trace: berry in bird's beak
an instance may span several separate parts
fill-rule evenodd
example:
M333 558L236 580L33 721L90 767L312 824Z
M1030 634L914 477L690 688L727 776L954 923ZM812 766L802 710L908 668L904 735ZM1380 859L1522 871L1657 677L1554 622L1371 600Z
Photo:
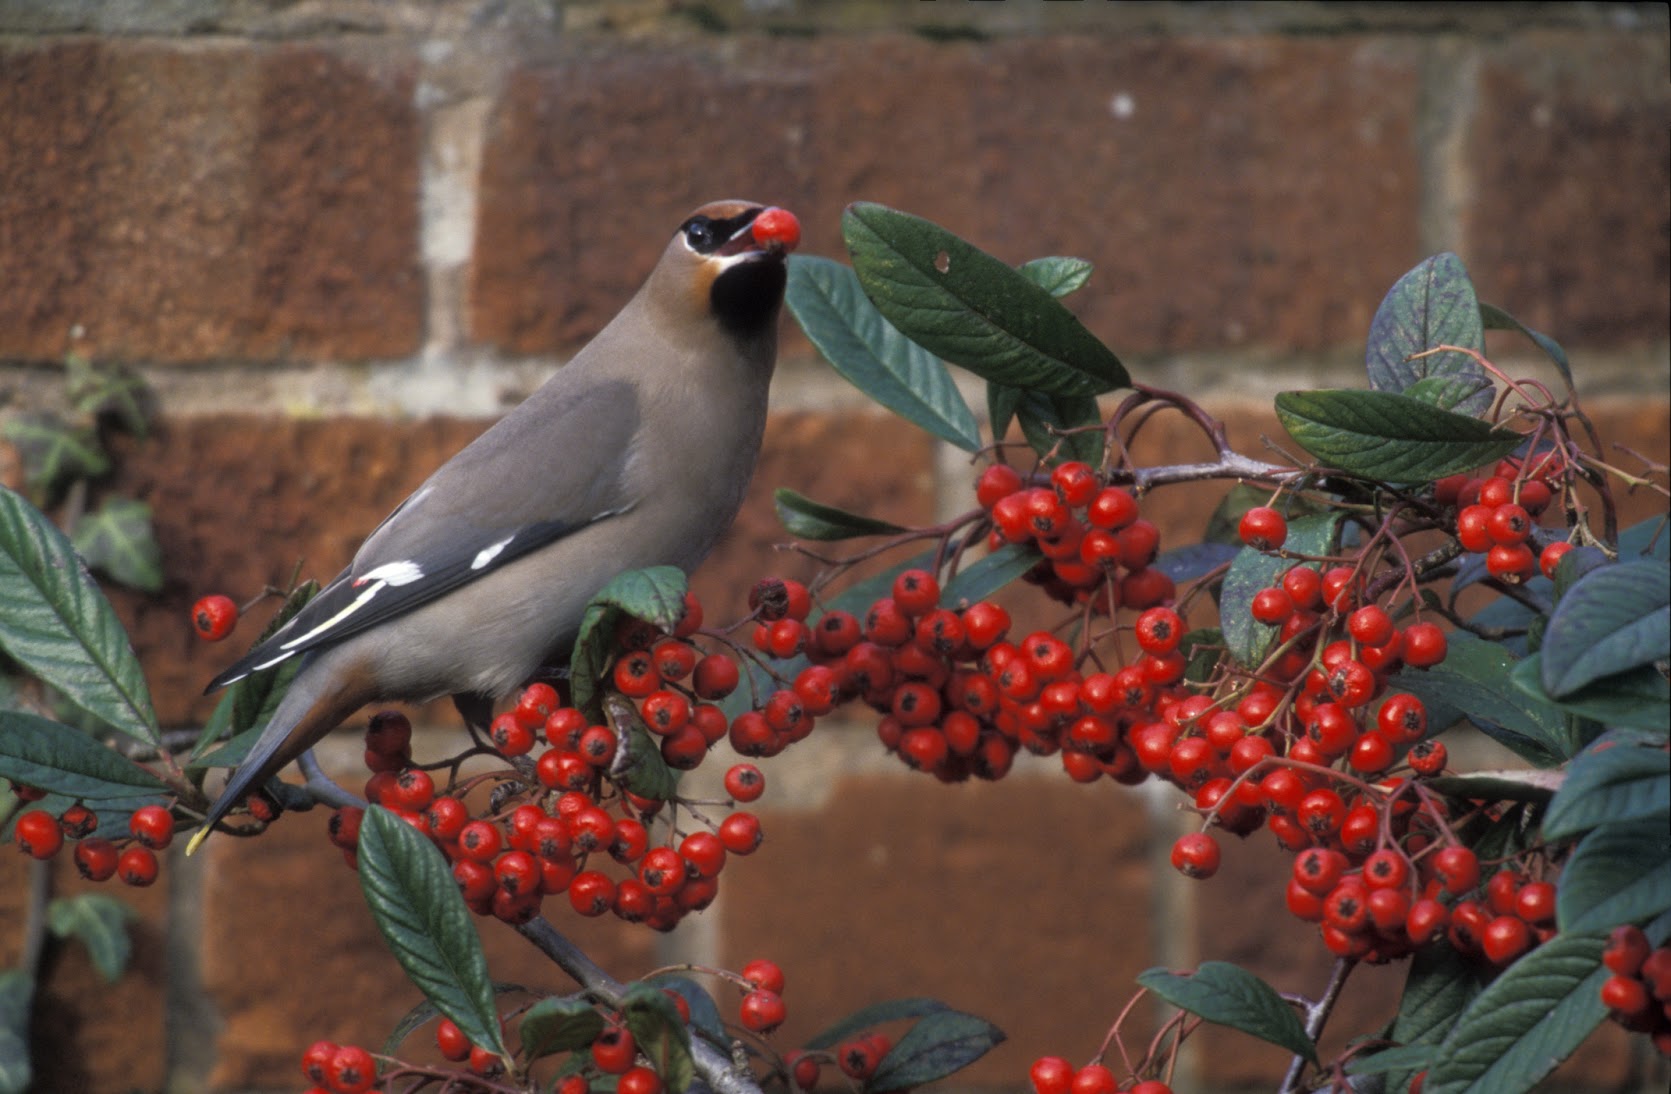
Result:
M756 243L764 248L792 252L799 244L801 233L799 221L793 213L780 207L769 207L758 214L752 225L752 235Z

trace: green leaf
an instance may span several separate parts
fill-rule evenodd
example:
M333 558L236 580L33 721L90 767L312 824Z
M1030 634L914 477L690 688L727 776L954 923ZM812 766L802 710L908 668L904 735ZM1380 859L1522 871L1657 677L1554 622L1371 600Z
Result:
M604 716L617 735L617 739L625 743L625 755L618 757L613 768L613 777L633 793L659 801L668 801L677 794L678 776L667 764L643 720L635 703L615 691L604 693L602 701Z
M1548 696L1541 683L1542 666L1539 657L1528 657L1513 668L1510 677L1515 686L1528 696L1557 710L1614 727L1649 730L1671 726L1671 685L1655 667L1645 666L1595 681L1566 697L1555 699Z
M813 344L837 372L874 401L935 436L969 452L979 451L981 444L976 419L945 366L936 357L894 329L865 295L853 270L828 259L796 255L790 260L785 302Z
M506 1056L484 953L468 910L441 852L426 838L382 806L372 806L363 819L358 848L358 870L362 891L379 930L406 974L443 1015L451 1019L472 1042Z
M857 1034L877 1026L908 1019L919 1019L932 1014L950 1011L949 1007L941 1001L928 997L912 997L874 1004L860 1009L833 1024L805 1042L804 1047L809 1050L830 1049Z
M110 467L109 458L92 429L70 425L53 413L21 414L0 425L0 434L17 448L25 469L26 480L38 499L56 498L64 487L73 480L97 478L107 473Z
M1287 1050L1310 1061L1317 1062L1316 1048L1291 1006L1264 981L1235 965L1218 960L1203 963L1192 975L1177 975L1163 968L1151 968L1138 976L1136 981L1173 1005L1215 1023L1237 1029Z
M1091 396L1064 396L1023 389L1014 403L1013 412L1025 438L1039 456L1052 462L1078 460L1097 467L1102 461L1106 437L1097 400Z
M1640 557L1656 558L1663 562L1671 562L1671 530L1665 516L1646 519L1620 533L1618 548L1621 559ZM1577 552L1569 552L1569 558Z
M88 576L67 537L16 493L0 487L0 647L23 667L53 687L74 706L122 733L150 744L158 744L157 723L144 677L126 634L108 600Z
M1042 557L1032 546L1017 544L1006 544L975 562L965 566L942 586L940 604L950 608L972 604L985 599L1033 569Z
M1574 386L1573 374L1565 351L1554 339L1525 326L1506 311L1493 305L1481 302L1479 307L1484 329L1518 331L1537 345L1559 369L1569 387Z
M690 1045L690 1034L680 1018L675 1003L656 987L640 982L629 985L624 995L622 1009L626 1026L633 1035L640 1052L649 1058L651 1065L675 1094L680 1094L689 1087L695 1074Z
M925 1016L904 1033L882 1060L867 1085L873 1093L914 1088L944 1078L980 1058L1005 1039L1004 1033L991 1023L976 1016L952 1010L943 1010Z
M1427 782L1434 790L1449 797L1461 799L1542 803L1549 801L1561 784L1562 776L1556 771L1545 769L1522 770L1506 769L1435 777Z
M1608 929L1624 922L1642 923L1671 909L1671 830L1663 816L1648 819L1602 824L1582 839L1562 870L1557 891L1557 921L1562 931L1569 933Z
M1469 402L1481 389L1476 380L1458 376L1427 376L1400 392L1405 396L1417 399L1448 411L1455 411Z
M1565 780L1543 818L1542 830L1546 839L1557 840L1579 835L1605 823L1671 816L1671 772L1663 740L1615 731L1602 736L1574 758L1567 771Z
M1476 997L1445 1037L1424 1085L1425 1094L1517 1094L1530 1088L1572 1052L1601 1021L1606 1013L1599 1000L1600 985L1610 973L1599 963L1607 932L1559 935L1519 959Z
M1020 273L1055 297L1060 298L1080 289L1088 282L1094 267L1089 261L1073 257L1051 256L1030 260L1017 268Z
M1444 344L1480 352L1485 348L1480 308L1464 264L1456 255L1448 252L1430 257L1399 279L1385 296L1371 323L1365 362L1372 387L1381 392L1400 393L1428 377L1458 378L1474 390L1456 406L1466 415L1477 416L1491 405L1493 390L1490 376L1479 363L1464 353L1446 352L1412 360L1412 356Z
M73 353L65 358L68 374L67 391L78 411L112 421L127 432L141 439L147 435L154 401L151 391L141 376L126 366L103 363L96 364Z
M1671 657L1671 570L1655 560L1637 560L1594 569L1580 577L1558 602L1545 629L1541 654L1543 688L1550 696L1561 699L1597 679Z
M524 1013L519 1026L521 1051L530 1060L560 1052L575 1051L589 1047L605 1027L604 1019L587 999L578 995L542 998Z
M30 1089L33 1077L29 1050L30 1018L34 988L34 978L24 969L0 970L0 1094L23 1094Z
M1420 399L1384 391L1326 390L1280 392L1275 401L1278 418L1297 443L1326 466L1381 482L1424 483L1487 463L1509 454L1524 441L1517 432L1493 427L1478 419L1438 408Z
M150 506L142 502L124 498L109 498L95 513L85 516L76 524L72 539L75 547L90 568L104 573L122 585L145 592L158 592L163 584L161 552L155 537Z
M814 501L789 488L778 488L774 493L774 505L780 522L791 535L804 540L833 541L872 535L900 533L905 530L898 525L852 513Z
M166 784L142 767L76 729L26 712L0 710L0 777L72 798L93 801L139 798L167 793Z
M1237 662L1245 668L1257 669L1269 654L1281 628L1253 620L1250 604L1257 593L1278 583L1281 575L1296 564L1292 558L1260 552L1252 548L1241 548L1232 559L1220 592L1220 613L1226 645ZM1283 553L1316 556L1333 553L1342 517L1339 513L1321 513L1291 520Z
M662 973L646 977L643 982L662 990L673 991L684 999L689 1010L691 1028L718 1044L725 1043L727 1036L724 1029L724 1020L711 994L692 978L672 973Z
M1397 1013L1388 1034L1388 1040L1429 1058L1414 1064L1406 1064L1387 1081L1386 1090L1405 1091L1416 1072L1431 1066L1431 1057L1460 1016L1489 980L1489 975L1478 962L1465 958L1447 944L1439 943L1420 948L1413 957ZM1370 1057L1374 1062L1387 1053Z
M1023 274L931 222L875 204L851 204L843 215L843 234L862 288L890 323L919 346L988 380L1058 395L1093 395L1130 384L1119 359L1048 292Z
M1178 649L1186 659L1185 680L1195 684L1205 684L1213 679L1225 650L1224 632L1219 628L1199 628L1186 633L1180 641Z
M1480 730L1539 767L1552 767L1575 754L1582 744L1560 712L1526 694L1510 680L1518 661L1502 646L1460 631L1450 634L1447 658L1440 665L1423 670L1405 668L1394 679L1394 687L1416 694L1429 709L1429 722L1436 732L1459 716L1465 717Z
M585 609L571 657L570 678L574 706L596 717L599 692L613 655L615 630L621 612L668 631L673 631L683 614L687 577L678 567L659 566L624 573L617 576L593 597Z
M85 893L73 897L53 899L47 907L48 928L59 938L75 938L85 945L94 966L107 982L115 982L126 968L131 952L131 941L126 922L137 914L131 907L119 899L101 893Z

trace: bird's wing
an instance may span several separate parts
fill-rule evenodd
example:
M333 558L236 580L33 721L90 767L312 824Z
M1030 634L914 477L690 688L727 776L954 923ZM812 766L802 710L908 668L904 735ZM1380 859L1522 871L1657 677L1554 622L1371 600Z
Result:
M391 620L533 552L546 548L585 526L628 512L636 502L626 491L623 473L637 424L637 408L627 385L603 384L574 400L539 398L563 393L544 389L445 464L394 510L365 541L352 563L279 630L217 676L205 690L212 691L309 650L332 644Z

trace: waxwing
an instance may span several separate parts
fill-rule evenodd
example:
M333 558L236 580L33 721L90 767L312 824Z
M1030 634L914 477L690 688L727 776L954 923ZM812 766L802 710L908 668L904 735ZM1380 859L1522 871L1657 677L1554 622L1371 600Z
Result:
M480 714L568 652L588 600L618 573L659 564L693 570L729 526L745 494L762 440L789 251L798 243L799 225L789 212L741 200L705 204L682 223L641 289L598 335L529 398L443 465L371 532L349 565L286 625L210 682L210 692L298 655L304 659L285 696L192 840L193 849L230 808L367 703L454 697L461 711Z

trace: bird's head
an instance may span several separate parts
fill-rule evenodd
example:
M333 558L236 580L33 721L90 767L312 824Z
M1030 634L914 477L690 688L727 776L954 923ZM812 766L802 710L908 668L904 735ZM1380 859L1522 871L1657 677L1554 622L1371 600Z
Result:
M745 201L730 200L710 203L694 211L680 226L664 253L652 280L667 279L679 306L690 309L692 314L711 318L734 334L750 334L770 326L775 321L786 282L786 255L799 243L800 222L787 210Z

